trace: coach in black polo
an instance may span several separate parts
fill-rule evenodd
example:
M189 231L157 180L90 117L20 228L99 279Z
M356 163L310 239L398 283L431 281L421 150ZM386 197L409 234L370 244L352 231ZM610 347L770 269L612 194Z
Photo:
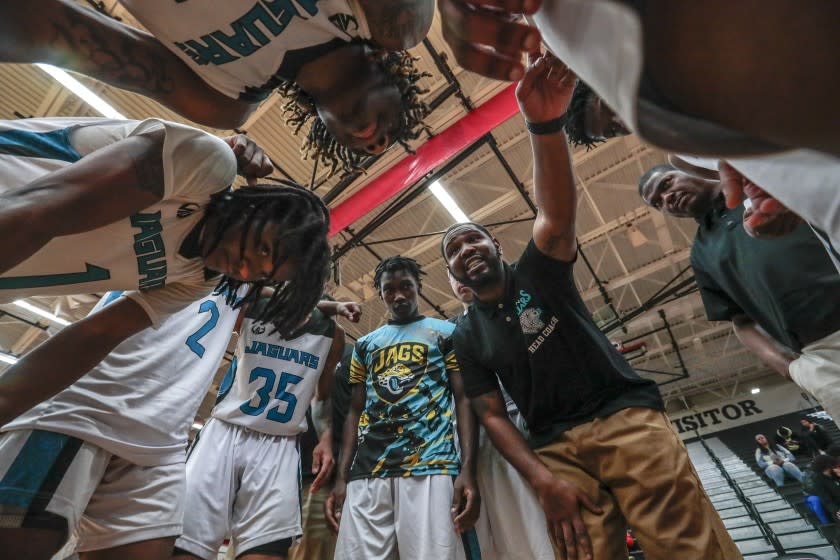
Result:
M548 54L531 63L516 93L531 136L535 164L534 193L538 209L531 240L517 264L504 264L498 242L480 224L456 224L446 232L441 247L451 275L474 290L477 297L453 335L467 395L492 442L533 487L545 512L560 558L609 560L628 556L623 537L627 524L633 527L649 559L729 560L742 558L702 489L683 446L666 415L656 385L638 376L594 324L574 285L572 273L577 251L575 236L576 189L561 117L568 105L576 78L558 61ZM530 446L509 420L495 374L523 413L531 433Z

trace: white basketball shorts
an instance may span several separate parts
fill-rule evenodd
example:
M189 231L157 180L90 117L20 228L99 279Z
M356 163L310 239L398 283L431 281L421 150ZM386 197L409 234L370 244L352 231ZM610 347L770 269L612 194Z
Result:
M232 547L238 556L253 548L276 541L296 537L301 534L299 454L295 437L277 436L261 433L220 420L211 418L200 433L188 457L186 472L187 479L186 508L183 533L176 543L176 547L207 560L214 560L225 537L230 534Z
M77 551L99 550L152 539L173 537L180 534L183 514L184 463L159 466L141 467L118 457L92 444L66 434L37 430L14 430L0 434L0 527L35 527L49 529L67 530Z

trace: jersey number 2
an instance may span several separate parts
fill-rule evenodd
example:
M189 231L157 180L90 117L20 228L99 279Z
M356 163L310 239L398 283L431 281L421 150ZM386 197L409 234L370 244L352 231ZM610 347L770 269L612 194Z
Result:
M275 380L277 383L274 398L287 404L284 411L280 413L280 405L270 409L266 415L266 419L284 424L292 418L297 402L297 396L286 390L290 384L295 385L304 378L287 372L281 372L279 380L273 370L262 367L255 367L251 372L249 378L249 384L254 382L261 378L265 379L263 385L255 392L259 400L254 406L248 400L240 406L240 410L247 415L258 416L262 414L271 399L271 393L275 386Z
M197 355L202 358L206 349L199 341L202 338L208 334L216 325L219 319L220 313L214 300L206 300L199 306L199 313L210 313L210 316L202 326L186 339L185 344Z

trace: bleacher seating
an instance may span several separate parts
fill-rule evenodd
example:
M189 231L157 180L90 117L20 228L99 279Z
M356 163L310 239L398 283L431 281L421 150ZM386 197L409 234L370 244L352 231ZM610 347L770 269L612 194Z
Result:
M802 412L740 427L704 438L704 442L721 463L719 467L699 441L689 442L687 446L693 462L710 498L740 550L748 560L780 559L780 553L814 553L827 560L837 560L837 528L835 524L821 525L805 503L805 498L799 483L791 480L778 489L755 464L754 455L755 446L754 435L761 432L771 439L779 425L786 425L798 430ZM833 423L815 415L815 420L828 431L834 440L840 443L840 432ZM724 467L732 481L754 507L751 511L738 496L719 468ZM810 456L797 459L797 464L803 471L810 461ZM772 545L773 537L781 550ZM771 533L768 538L767 527Z

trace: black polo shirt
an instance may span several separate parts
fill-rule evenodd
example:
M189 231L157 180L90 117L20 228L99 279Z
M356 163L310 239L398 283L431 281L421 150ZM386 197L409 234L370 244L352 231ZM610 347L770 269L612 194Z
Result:
M529 427L532 447L540 447L552 442L565 430L628 407L665 408L655 382L640 378L594 323L575 286L573 276L573 263L553 259L541 253L531 240L517 263L505 266L505 295L500 302L475 301L454 332L455 349L467 395L475 397L497 389L496 374L524 416Z
M758 324L774 339L795 351L840 329L840 276L818 238L805 223L790 234L776 239L762 240L749 236L742 226L744 206L728 210L721 198L712 210L701 219L691 251L691 260L708 319L715 321L729 321L736 315L745 314Z

